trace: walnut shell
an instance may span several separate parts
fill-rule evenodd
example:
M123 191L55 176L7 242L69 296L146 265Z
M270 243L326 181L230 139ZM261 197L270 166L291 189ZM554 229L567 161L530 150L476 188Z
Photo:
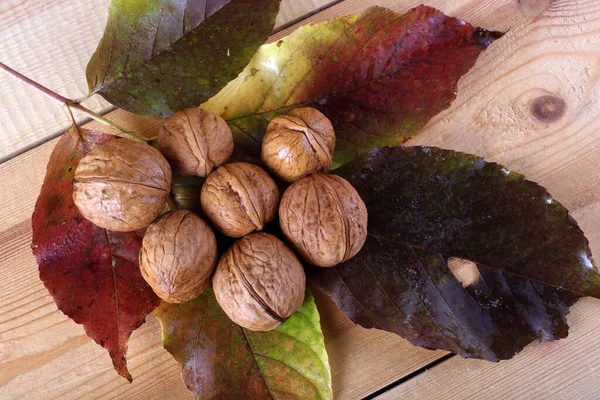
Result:
M99 227L115 231L133 231L148 226L162 211L171 186L171 169L166 159L154 148L147 144L127 139L115 139L96 147L80 160L73 182L73 200L84 217Z
M224 234L231 237L241 237L249 233L262 230L266 224L272 220L276 215L279 198L279 192L276 184L266 171L256 165L244 162L224 164L208 176L201 190L201 204L204 212L217 228Z
M239 240L223 255L218 264L213 279L213 287L217 301L229 317L240 326L257 331L266 331L276 328L294 313L302 304L305 293L306 278L302 265L293 252L281 241L274 236L263 233L254 233Z
M214 268L217 257L217 246L215 236L209 225L193 213L185 210L169 212L149 226L143 240L140 252L140 267L143 277L161 299L170 303L182 303L193 299L200 295L210 284L210 276Z
M305 261L320 267L332 267L351 258L359 252L365 242L367 234L367 209L359 195L349 182L339 176L331 175L315 174L301 179L290 186L285 192L282 198L279 211L280 225L284 234Z
M159 132L158 147L161 152L171 163L175 171L183 175L197 175L203 177L208 176L214 168L226 162L231 156L234 148L232 132L226 122L220 117L208 111L197 108L189 108L178 112L164 122Z
M285 115L279 116L272 119L269 124L262 143L262 151L261 156L263 161L270 171L286 182L292 182L307 175L318 172L326 172L330 169L335 145L335 134L331 122L320 112L313 108L298 108Z

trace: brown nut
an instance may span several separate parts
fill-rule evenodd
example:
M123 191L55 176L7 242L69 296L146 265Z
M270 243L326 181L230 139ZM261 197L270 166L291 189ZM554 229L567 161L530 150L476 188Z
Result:
M99 227L115 231L133 231L148 226L162 211L171 186L171 169L166 159L154 148L146 144L127 139L115 139L96 147L80 160L73 182L73 200L84 217Z
M255 233L238 240L220 259L213 278L213 287L217 301L229 317L240 326L257 331L266 331L276 328L294 313L302 304L305 292L306 278L302 265L291 250L281 241L274 236L263 233Z
M284 234L305 261L320 267L332 267L353 257L362 247L367 237L367 209L359 195L349 182L339 176L331 175L316 174L304 178L294 183L286 190L282 198L279 211L280 225Z
M215 237L209 225L196 215L186 210L180 210L167 213L154 223L149 226L143 240L140 252L140 267L143 277L161 299L170 303L182 303L193 299L200 295L210 284L210 276L215 266L217 255L217 246Z
M276 184L266 171L253 164L243 162L224 164L208 176L201 190L201 202L202 208L207 216L222 233L231 237L241 237L254 231L260 230L275 217L279 198L279 192Z
M171 163L175 171L183 175L197 175L203 177L208 176L214 168L224 163L231 157L233 150L233 137L230 128L222 118L208 111L197 108L189 108L178 112L164 122L159 132L158 147L161 152Z
M262 159L268 169L281 179L288 182L292 182L307 175L318 172L326 172L330 169L335 145L335 134L331 122L320 112L313 108L298 108L285 115L279 116L272 119L269 124L262 143Z

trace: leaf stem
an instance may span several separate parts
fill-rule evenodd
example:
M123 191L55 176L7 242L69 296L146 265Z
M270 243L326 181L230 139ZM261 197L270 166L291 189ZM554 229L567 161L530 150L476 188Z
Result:
M143 142L147 141L136 136L130 131L123 128L116 123L96 113L77 103L75 103L69 100L68 107L78 110L86 114L90 117L96 121L108 126L109 126L120 133L117 136L133 140Z
M36 89L61 105L65 105L70 109L75 109L87 115L93 119L101 123L110 127L119 132L118 136L138 141L146 142L144 140L136 136L131 132L123 128L116 123L107 119L83 106L77 102L62 96L42 85L34 81L8 66L0 61L0 68L15 78L31 87Z

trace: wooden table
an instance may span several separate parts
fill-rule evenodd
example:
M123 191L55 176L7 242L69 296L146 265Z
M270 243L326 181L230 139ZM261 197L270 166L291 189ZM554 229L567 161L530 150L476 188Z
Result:
M590 240L593 253L600 252L600 6L598 0L432 0L427 3L479 26L509 32L482 55L473 69L460 81L458 96L452 107L432 120L423 133L410 142L460 150L484 156L541 183L572 212ZM153 317L132 335L128 357L134 384L129 384L114 372L107 353L85 336L83 329L60 313L38 278L37 266L29 248L31 236L30 217L56 137L69 123L61 108L7 76L0 73L0 161L0 244L0 399L99 398L191 399L183 383L175 360L161 348L158 321ZM556 342L532 344L512 360L492 364L414 347L395 335L353 326L328 300L318 297L326 343L330 358L336 398L493 399L535 398L546 399L591 399L600 398L600 300L581 300L569 314L570 338ZM60 93L75 98L86 94L84 68L102 33L107 15L108 0L81 2L73 0L4 0L0 5L0 60ZM273 40L295 29L291 22L303 23L359 12L375 3L402 12L422 2L410 0L284 0ZM547 93L564 99L566 106L564 114L533 115L528 104ZM118 110L108 113L109 118L133 130L157 130L157 123ZM102 114L111 108L99 98L86 104Z

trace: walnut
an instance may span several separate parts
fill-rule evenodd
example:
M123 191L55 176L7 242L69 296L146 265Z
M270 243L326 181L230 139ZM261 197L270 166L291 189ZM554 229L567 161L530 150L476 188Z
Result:
M231 157L233 150L233 137L230 128L222 118L208 111L197 108L190 108L178 112L164 122L160 130L158 140L158 148L171 163L175 171L183 175L197 175L202 177L208 176L214 168L224 163Z
M241 237L256 230L260 230L275 217L279 198L279 192L276 184L266 171L255 165L243 162L224 164L208 176L201 190L201 204L205 214L223 234L233 237Z
M166 159L154 148L147 144L127 139L115 139L96 147L80 160L73 182L73 200L84 217L99 227L115 231L132 231L146 227L161 213L170 190L171 180L171 169Z
M298 108L285 115L273 118L269 124L262 143L262 159L269 170L286 182L292 182L307 175L318 172L326 172L330 169L335 145L335 134L331 122L320 112L313 108Z
M305 261L320 267L332 267L353 257L362 247L366 239L367 231L367 212L365 204L351 184L341 177L334 175L315 174L304 178L294 183L286 190L282 198L279 211L280 225L284 234Z
M170 303L182 303L193 299L201 294L210 284L210 276L214 268L217 257L217 246L215 236L208 224L191 212L183 210L169 212L149 226L144 237L140 253L140 268L143 276L146 281L160 298Z
M230 318L238 325L256 331L266 331L276 328L294 313L302 304L305 292L306 278L302 265L291 250L282 242L272 235L263 233L254 233L239 240L223 255L218 264L213 279L213 287L217 301Z

